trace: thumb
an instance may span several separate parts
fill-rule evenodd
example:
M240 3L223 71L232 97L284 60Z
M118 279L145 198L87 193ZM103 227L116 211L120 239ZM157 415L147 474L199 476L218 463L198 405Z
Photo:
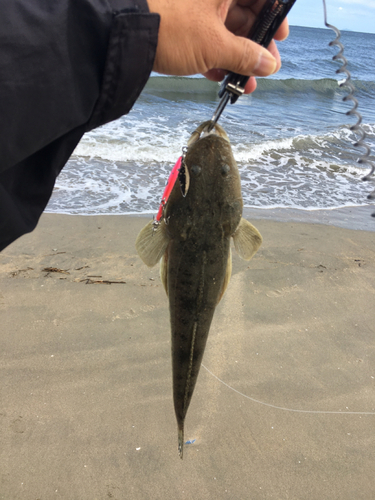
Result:
M277 68L277 61L268 50L262 47L258 44L246 38L242 37L236 36L223 27L225 31L224 39L219 49L216 45L218 51L217 56L217 60L215 63L215 67L238 73L242 75L267 76L275 72Z

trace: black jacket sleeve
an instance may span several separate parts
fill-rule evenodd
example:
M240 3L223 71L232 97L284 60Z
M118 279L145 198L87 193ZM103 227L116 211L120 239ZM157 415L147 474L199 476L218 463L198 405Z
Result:
M51 195L56 178L85 132L128 113L145 85L152 69L156 50L159 21L158 14L150 14L145 0L3 0L0 19L0 250L25 233L33 230Z

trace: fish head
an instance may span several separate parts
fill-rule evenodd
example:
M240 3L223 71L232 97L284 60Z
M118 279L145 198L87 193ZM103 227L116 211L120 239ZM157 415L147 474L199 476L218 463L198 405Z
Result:
M239 171L231 149L229 137L221 126L217 124L208 132L210 121L205 121L192 134L187 145L187 150L182 163L177 181L172 191L166 207L165 215L170 221L169 229L172 233L175 227L178 232L187 224L196 224L198 220L203 220L207 216L216 218L223 227L228 236L233 234L240 221L243 205Z
M209 128L212 122L211 121L207 121L199 125L195 131L191 135L188 141L187 146L189 146L201 139L213 135L220 137L230 143L230 140L224 129L220 125L216 123L213 128L209 132Z

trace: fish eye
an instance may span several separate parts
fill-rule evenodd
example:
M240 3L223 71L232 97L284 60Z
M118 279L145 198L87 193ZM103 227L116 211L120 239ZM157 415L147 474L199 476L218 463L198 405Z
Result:
M229 174L230 170L230 166L227 164L223 164L221 167L221 173L223 177L227 176Z
M200 166L198 165L192 165L192 167L190 169L190 173L197 177L201 174L201 170L202 170Z
M189 171L185 164L186 163L182 163L178 173L178 178L180 186L182 196L184 197L187 195L190 183L190 176Z

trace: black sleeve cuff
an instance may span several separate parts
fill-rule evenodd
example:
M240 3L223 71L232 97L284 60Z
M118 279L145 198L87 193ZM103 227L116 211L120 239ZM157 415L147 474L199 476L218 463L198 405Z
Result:
M87 131L116 119L129 112L145 85L152 70L156 51L160 18L158 14L128 12L126 9L114 15L108 47L105 66L100 95L87 126ZM121 3L117 0L116 3Z

